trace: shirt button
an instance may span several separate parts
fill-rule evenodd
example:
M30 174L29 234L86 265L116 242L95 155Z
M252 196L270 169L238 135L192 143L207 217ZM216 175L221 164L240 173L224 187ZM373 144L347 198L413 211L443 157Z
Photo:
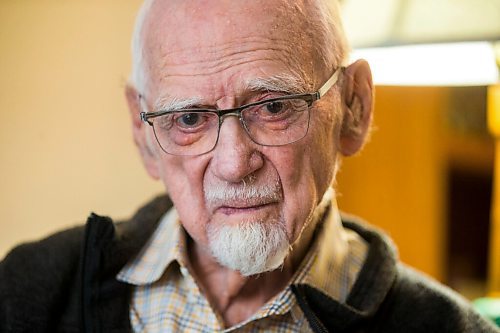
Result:
M186 267L181 267L180 270L183 277L186 278L189 274L189 273Z

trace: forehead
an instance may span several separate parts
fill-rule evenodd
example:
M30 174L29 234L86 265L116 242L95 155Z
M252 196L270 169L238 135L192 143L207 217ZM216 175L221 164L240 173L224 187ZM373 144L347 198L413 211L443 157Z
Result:
M305 77L313 71L312 39L303 4L291 3L287 1L272 0L262 1L258 0L246 1L237 0L223 1L199 1L174 0L154 2L145 20L143 32L146 75L153 91L174 84L183 86L182 82L190 82L188 88L203 88L221 92L231 86L243 82L251 76L278 75L285 73L292 73Z
M157 42L167 43L171 47L177 48L210 45L242 38L261 37L272 37L286 33L291 43L299 39L308 40L304 36L308 29L306 19L305 5L283 0L224 0L220 1L180 0L153 1L146 19L145 27L148 32L147 39L151 42Z

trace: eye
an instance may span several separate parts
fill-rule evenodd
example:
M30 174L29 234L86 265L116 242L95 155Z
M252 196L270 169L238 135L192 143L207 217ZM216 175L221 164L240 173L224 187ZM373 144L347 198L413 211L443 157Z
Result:
M266 104L265 107L266 111L271 112L269 113L276 114L282 112L285 107L284 103L280 101L275 101L277 102L271 102Z
M186 113L179 116L176 121L181 127L195 127L199 125L199 124L203 122L203 116L198 113Z

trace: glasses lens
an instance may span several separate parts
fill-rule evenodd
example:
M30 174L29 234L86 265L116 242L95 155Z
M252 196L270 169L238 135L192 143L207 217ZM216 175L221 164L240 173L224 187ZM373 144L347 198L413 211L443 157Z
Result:
M169 154L186 156L203 154L213 149L217 141L218 131L218 117L216 113L204 111L184 111L180 112L172 112L152 119L153 127L155 135L159 144L164 151Z
M277 100L259 105L250 107L242 111L242 118L249 136L257 143L263 145L276 146L288 144L294 142L303 138L307 133L309 125L309 107L306 101L298 99L287 99Z

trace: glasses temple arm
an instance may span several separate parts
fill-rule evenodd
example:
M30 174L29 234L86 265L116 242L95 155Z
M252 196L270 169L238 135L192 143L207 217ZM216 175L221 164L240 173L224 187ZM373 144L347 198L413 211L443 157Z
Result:
M344 67L339 67L330 78L326 81L324 85L318 89L318 98L319 98L325 95L332 87L338 80L340 74L344 69Z

